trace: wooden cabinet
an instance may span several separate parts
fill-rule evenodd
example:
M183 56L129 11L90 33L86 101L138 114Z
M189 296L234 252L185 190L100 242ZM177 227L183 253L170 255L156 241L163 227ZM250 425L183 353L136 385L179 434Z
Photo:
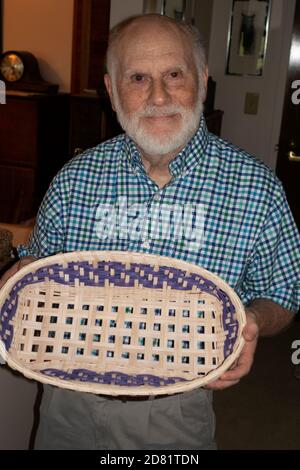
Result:
M81 151L94 146L123 132L117 121L115 114L112 110L109 100L106 96L71 95L71 114L70 137L70 154L73 155ZM222 121L223 111L217 110L210 113L205 114L207 125L210 132L220 135Z
M112 110L109 99L104 95L103 97L86 95L72 95L70 107L70 154L73 155L82 150L95 146L101 142L109 139L123 132L116 118L115 114Z
M220 110L215 110L210 113L204 113L205 117L207 126L209 131L214 134L218 136L222 135L221 134L222 120L224 112Z
M31 217L35 215L44 194L51 180L68 158L69 106L69 98L68 94L46 95L21 94L23 95L8 95L6 105L0 105L0 222L16 223Z

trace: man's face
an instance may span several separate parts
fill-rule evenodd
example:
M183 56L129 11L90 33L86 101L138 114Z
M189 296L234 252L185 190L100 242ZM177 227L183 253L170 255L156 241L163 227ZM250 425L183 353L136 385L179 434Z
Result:
M171 153L184 147L197 130L202 109L202 89L199 91L199 77L190 46L184 37L174 29L146 24L125 33L117 48L117 58L112 79L106 76L106 84L111 97L112 103L122 127L145 153L151 155L160 155Z

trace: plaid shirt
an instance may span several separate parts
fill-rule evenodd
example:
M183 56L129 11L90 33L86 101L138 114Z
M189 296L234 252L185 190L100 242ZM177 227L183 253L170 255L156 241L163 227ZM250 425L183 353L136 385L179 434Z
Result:
M300 303L299 273L300 269L300 238L289 209L281 183L265 165L243 151L209 133L202 116L199 129L193 138L169 165L172 180L162 190L147 176L137 149L128 135L122 135L88 150L67 163L54 179L40 207L35 228L31 237L28 247L19 246L19 256L33 255L39 258L60 252L67 252L75 250L120 250L152 253L183 259L208 269L221 277L234 288L245 305L255 298L268 298L286 308L297 311ZM126 216L127 232L118 230L121 226L120 217L122 211ZM157 220L166 222L158 227ZM193 229L197 236L191 236ZM174 227L168 227L174 221Z

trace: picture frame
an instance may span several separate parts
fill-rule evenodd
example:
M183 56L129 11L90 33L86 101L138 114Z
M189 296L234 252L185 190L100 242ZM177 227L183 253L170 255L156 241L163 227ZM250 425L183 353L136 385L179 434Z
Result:
M146 14L151 14L155 13L164 15L165 4L164 6L164 0L144 0L143 5L143 13Z
M265 62L269 29L271 9L271 0L232 0L231 18L228 35L226 71L226 75L243 75L262 76Z
M195 0L144 0L143 7L143 13L146 14L152 13L156 13L170 17L174 19L188 23L193 23L194 17Z

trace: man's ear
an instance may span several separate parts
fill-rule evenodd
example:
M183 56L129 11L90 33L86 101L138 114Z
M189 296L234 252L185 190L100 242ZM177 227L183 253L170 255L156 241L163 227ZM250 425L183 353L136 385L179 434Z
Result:
M206 98L207 92L208 73L208 67L206 66L204 71L202 75L203 87L203 99L202 101L204 102Z
M111 76L110 78L109 74L105 74L104 77L104 81L106 89L109 95L112 107L115 112L114 100L113 99L112 85Z

